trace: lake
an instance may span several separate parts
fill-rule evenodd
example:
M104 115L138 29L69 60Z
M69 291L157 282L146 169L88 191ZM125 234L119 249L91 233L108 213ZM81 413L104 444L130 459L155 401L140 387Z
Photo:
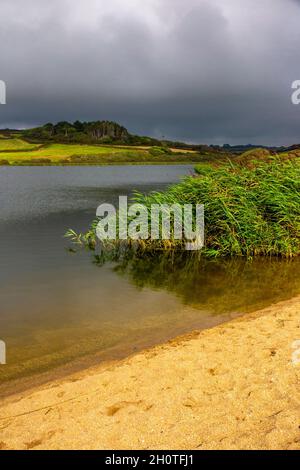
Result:
M248 263L243 260L228 260L221 262L208 262L182 254L171 258L161 255L103 264L98 262L94 254L83 249L75 253L68 251L69 243L63 236L69 228L84 232L95 216L97 206L104 202L117 203L119 195L131 195L134 190L145 192L162 189L193 171L191 165L173 166L54 167L4 167L0 169L0 339L5 341L7 349L7 364L0 367L0 393L4 394L19 387L25 387L34 381L48 380L50 376L62 374L104 361L124 357L141 349L196 329L207 328L250 311L293 296L299 292L300 269L298 261L286 262L263 260Z

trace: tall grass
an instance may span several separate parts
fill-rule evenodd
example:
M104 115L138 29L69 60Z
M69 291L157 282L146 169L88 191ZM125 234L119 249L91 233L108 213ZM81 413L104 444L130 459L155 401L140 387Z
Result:
M151 204L205 204L205 246L202 251L203 256L212 257L243 256L250 258L258 255L291 258L300 255L300 166L299 159L284 161L275 156L271 162L260 162L250 168L230 163L214 168L208 165L197 166L195 176L185 178L181 183L174 185L162 192L154 192L147 195L136 193L133 201L143 204L149 208L149 214ZM183 243L173 240L166 242L159 242L149 240L141 242L141 248L146 251L154 251L158 249L180 250L184 247ZM95 223L87 238L90 244L94 234Z

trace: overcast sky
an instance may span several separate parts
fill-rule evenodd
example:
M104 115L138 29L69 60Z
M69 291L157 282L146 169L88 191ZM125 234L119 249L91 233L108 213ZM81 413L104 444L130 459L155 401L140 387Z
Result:
M300 107L291 104L291 83L300 78L300 0L50 0L0 0L0 78L7 83L7 105L0 105L0 127L28 127L51 121L108 119L117 121L124 125L133 133L197 142L216 143L290 144L300 142Z

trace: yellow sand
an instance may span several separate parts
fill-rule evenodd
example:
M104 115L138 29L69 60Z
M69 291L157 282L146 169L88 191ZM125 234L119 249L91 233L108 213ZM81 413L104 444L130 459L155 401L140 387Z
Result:
M0 448L5 449L222 449L300 449L300 366L292 363L292 345L295 340L300 340L300 296L204 332L197 332L109 366L90 370L73 377L4 400L0 408Z

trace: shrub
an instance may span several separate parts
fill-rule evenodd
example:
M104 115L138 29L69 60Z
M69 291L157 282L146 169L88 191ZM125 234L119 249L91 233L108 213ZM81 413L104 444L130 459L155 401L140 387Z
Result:
M170 153L169 149L166 147L159 147L155 146L149 149L149 154L152 156L162 156Z

